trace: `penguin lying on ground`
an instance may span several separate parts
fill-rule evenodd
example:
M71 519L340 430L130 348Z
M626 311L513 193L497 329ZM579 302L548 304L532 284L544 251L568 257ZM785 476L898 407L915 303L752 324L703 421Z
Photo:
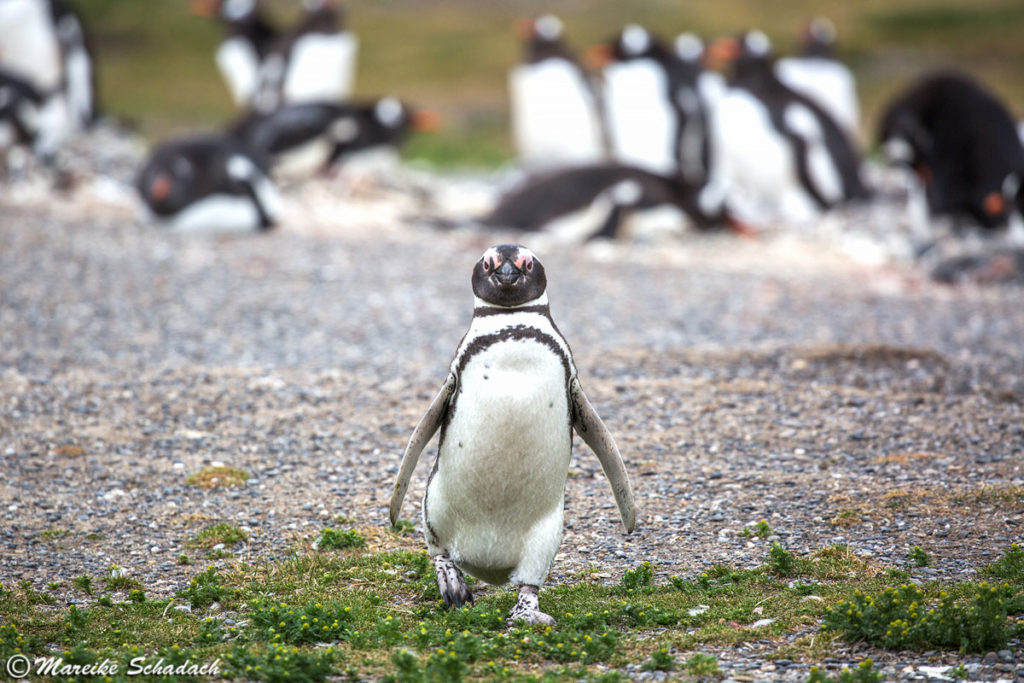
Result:
M510 71L509 80L512 131L520 163L526 168L539 169L598 162L606 157L603 126L597 96L589 74L569 51L564 42L562 22L552 15L544 15L535 19L524 19L519 25L526 52L523 62Z
M937 72L926 75L893 99L887 107L882 118L878 138L889 161L913 169L924 187L931 213L956 216L968 215L985 229L1006 226L1012 210L1021 210L1021 180L1024 176L1024 151L1013 119L997 98L971 77L953 72Z
M197 232L205 231L238 232L269 229L276 223L280 210L280 197L267 175L267 164L236 140L226 137L210 137L194 138L164 143L153 152L140 171L136 183L138 192L148 208L157 219L180 231Z
M698 229L727 226L741 232L746 231L722 206L716 214L704 214L699 205L697 188L687 185L676 176L664 176L622 164L600 164L569 169L536 176L506 194L488 214L479 221L483 226L531 231L547 231L557 235L579 239L616 238L625 220L632 215L671 207L681 213Z
M441 430L438 453L423 501L423 521L428 551L435 566L439 590L446 605L459 607L473 600L462 571L493 584L513 583L519 596L508 620L553 625L556 620L539 610L538 593L561 542L565 488L574 429L595 452L610 483L627 533L633 531L635 520L634 502L624 464L612 437L582 390L569 347L550 317L544 267L531 251L519 245L504 244L489 248L473 268L474 315L469 330L456 351L447 380L414 430L403 457L390 504L390 522L396 524L410 478L421 452L437 430Z
M347 104L324 102L287 105L270 113L250 112L229 126L227 133L247 146L273 159L275 172L285 176L300 177L313 175L350 154L380 146L398 146L411 130L430 131L437 127L437 118L431 111L415 110L391 96L367 103Z

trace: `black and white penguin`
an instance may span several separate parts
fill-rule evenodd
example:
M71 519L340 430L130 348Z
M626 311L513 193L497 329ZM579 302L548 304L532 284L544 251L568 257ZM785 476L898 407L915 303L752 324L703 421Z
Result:
M958 216L969 215L982 227L993 228L1007 225L1011 212L1022 209L1021 181L1024 176L1024 149L1018 136L1015 122L999 99L972 77L954 72L943 71L927 74L894 98L884 111L878 136L881 147L890 162L906 166L914 171L924 188L931 213Z
M191 11L203 17L220 19L226 31L226 36L215 51L215 60L235 104L241 108L248 108L257 94L264 60L274 47L281 35L278 29L274 27L255 0L192 0Z
M397 147L412 130L429 131L437 127L437 118L432 112L414 109L391 96L367 103L347 104L324 102L287 105L270 113L250 112L228 127L228 135L273 159L275 174L292 177L310 176L355 153L381 147Z
M767 209L785 220L810 220L821 211L847 201L867 196L867 190L861 180L861 157L843 130L817 103L785 86L775 75L772 68L770 39L760 31L749 31L740 37L719 39L712 47L713 58L732 66L729 87L715 109L718 118L716 148L721 150L729 180L730 206L748 220Z
M851 70L838 59L836 48L836 30L834 24L825 17L815 17L804 26L800 35L800 54L779 58L774 65L776 76L789 88L817 102L843 129L851 139L858 139L860 110L855 79Z
M743 227L721 205L715 214L704 214L699 205L700 186L687 185L675 176L663 176L630 166L610 163L561 170L534 176L504 195L499 202L479 223L485 227L529 231L543 231L561 238L578 241L619 237L624 224L628 220L663 231L667 228L673 231L691 226L698 229L730 227L741 232ZM674 211L674 215L666 215L666 210Z
M556 620L539 610L538 595L562 539L565 488L574 429L594 451L611 486L627 533L635 526L634 502L625 467L612 437L582 390L569 346L553 322L549 308L544 267L534 254L521 245L503 244L487 249L472 271L474 310L471 325L457 350L443 386L416 427L405 450L391 500L390 519L394 525L419 455L437 430L441 431L438 453L423 500L422 513L428 551L434 563L441 596L448 606L460 607L473 600L462 571L494 585L510 582L518 588L518 600L508 620L553 625Z
M16 30L0 30L0 68L30 85L43 99L38 108L38 120L35 150L45 156L52 155L69 135L83 130L91 124L95 116L94 72L91 55L80 18L61 0L3 0L0 4L0 27L16 27Z
M599 102L591 76L572 54L565 43L562 21L552 15L543 15L534 19L524 19L517 25L525 50L523 61L509 72L509 87L512 131L520 163L524 168L533 170L599 162L606 157L604 134Z
M266 163L244 145L232 138L210 136L167 142L155 149L138 174L136 185L141 198L155 218L171 227L184 232L243 232L269 229L277 222L280 212L280 198L267 173Z
M602 101L606 124L610 155L614 160L655 173L668 175L677 172L677 150L678 111L671 95L668 68L671 53L660 41L643 27L633 24L625 27L612 42L592 49L588 54L592 64L602 66Z

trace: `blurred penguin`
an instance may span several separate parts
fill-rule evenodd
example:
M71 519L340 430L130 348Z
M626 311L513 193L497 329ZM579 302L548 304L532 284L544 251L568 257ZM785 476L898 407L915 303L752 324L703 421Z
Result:
M669 50L645 28L632 24L627 26L610 42L592 49L589 54L591 62L602 67L602 98L611 155L616 161L659 174L675 174L678 170L676 133L678 129L678 111L670 95Z
M895 97L884 110L878 136L881 147L890 162L910 169L914 172L925 192L929 209L933 214L972 218L981 227L990 229L1006 226L1013 214L1024 209L1024 194L1021 187L1024 176L1024 148L1018 135L1015 121L995 95L971 76L947 71L928 73Z
M136 186L141 198L151 214L159 223L184 232L247 232L268 230L277 223L280 213L281 200L268 174L266 161L240 142L228 136L204 136L164 142L153 151L138 174Z
M263 62L280 36L279 32L270 22L256 0L192 0L191 7L192 12L201 16L219 19L226 31L226 36L216 49L215 61L227 85L232 98L236 105L243 108L248 108L256 95L260 81Z
M800 53L795 56L781 58L775 62L775 71L780 81L792 89L814 100L834 118L852 139L858 139L860 110L853 73L847 66L838 60L836 49L836 30L832 22L822 17L816 17L806 24L800 34Z
M815 218L822 211L841 203L868 196L860 176L860 156L838 124L814 101L790 89L778 80L772 68L770 39L760 31L749 31L736 38L719 39L712 48L714 59L730 67L729 86L715 110L718 117L716 147L721 152L728 176L730 204L743 218L757 224L778 220L803 222Z
M531 170L545 169L598 162L606 157L603 128L593 81L587 72L571 53L565 43L562 21L552 15L543 15L533 19L520 20L518 29L525 48L524 60L510 71L509 86L513 135L521 166Z
M36 108L35 151L46 158L52 156L68 136L83 130L93 122L95 115L94 69L82 24L77 15L61 0L1 0L0 8L0 66L12 77L19 79L33 88L41 99Z

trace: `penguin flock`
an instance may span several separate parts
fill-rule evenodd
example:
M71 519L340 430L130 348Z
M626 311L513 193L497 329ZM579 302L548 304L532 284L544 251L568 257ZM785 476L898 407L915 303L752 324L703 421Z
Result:
M629 25L578 59L568 45L563 22L549 14L519 24L525 58L511 70L509 96L513 138L524 177L480 223L526 230L560 230L574 222L573 235L585 239L616 236L630 220L655 206L675 208L684 228L727 227L746 235L775 225L810 224L834 208L871 202L877 194L867 179L860 126L860 109L853 72L837 58L837 31L829 20L817 17L800 28L798 54L776 58L769 37L754 29L706 43L693 33L683 31L670 43L638 24ZM974 79L963 74L925 74L887 105L877 140L891 164L911 171L910 183L925 200L931 215L971 221L986 229L1004 227L1022 213L1021 142L1007 108Z
M283 207L276 184L281 181L299 181L326 172L358 152L398 146L412 129L431 130L438 124L433 113L417 109L391 96L370 100L353 100L358 40L345 26L342 0L303 0L301 16L291 28L278 29L255 0L193 0L192 12L222 23L225 33L214 60L240 113L220 131L164 141L155 147L137 175L136 188L151 216L159 223L185 231L264 231L280 222Z

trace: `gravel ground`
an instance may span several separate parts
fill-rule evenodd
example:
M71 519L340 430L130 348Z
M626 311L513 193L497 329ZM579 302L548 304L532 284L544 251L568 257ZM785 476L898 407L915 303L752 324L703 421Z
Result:
M569 582L586 566L609 583L645 559L662 575L695 575L714 563L759 566L773 540L801 553L842 542L863 558L929 578L965 579L1024 536L1024 508L975 496L982 487L1024 486L1024 310L1019 286L940 285L912 264L855 258L827 233L773 234L757 240L712 235L643 244L577 246L519 236L429 230L417 221L439 201L428 180L413 174L413 191L324 180L287 191L290 221L270 234L245 237L181 236L140 223L122 184L101 181L57 200L26 189L0 198L0 580L64 581L119 564L154 596L170 596L196 569L174 563L200 528L221 520L249 529L252 541L235 553L255 561L306 548L322 527L344 514L381 549L397 542L384 532L390 489L406 439L439 385L471 315L470 270L484 248L499 241L526 241L546 264L553 315L575 351L585 389L619 441L640 508L637 532L625 537L597 460L577 442L567 493L567 531L550 581ZM860 646L842 648L825 664L834 669L872 655L893 679L925 678L924 667L964 662L975 679L1024 680L1024 654L1016 642L1009 651L980 655L887 653ZM757 641L716 654L724 672L737 681L805 679L809 663L768 663L777 641ZM245 488L204 491L185 485L186 475L218 462L253 474ZM459 179L444 192L467 206L489 195L477 180ZM416 520L429 464L420 464L403 510ZM743 538L743 527L764 518L776 534L768 540ZM915 544L933 555L932 567L912 568L905 554Z

